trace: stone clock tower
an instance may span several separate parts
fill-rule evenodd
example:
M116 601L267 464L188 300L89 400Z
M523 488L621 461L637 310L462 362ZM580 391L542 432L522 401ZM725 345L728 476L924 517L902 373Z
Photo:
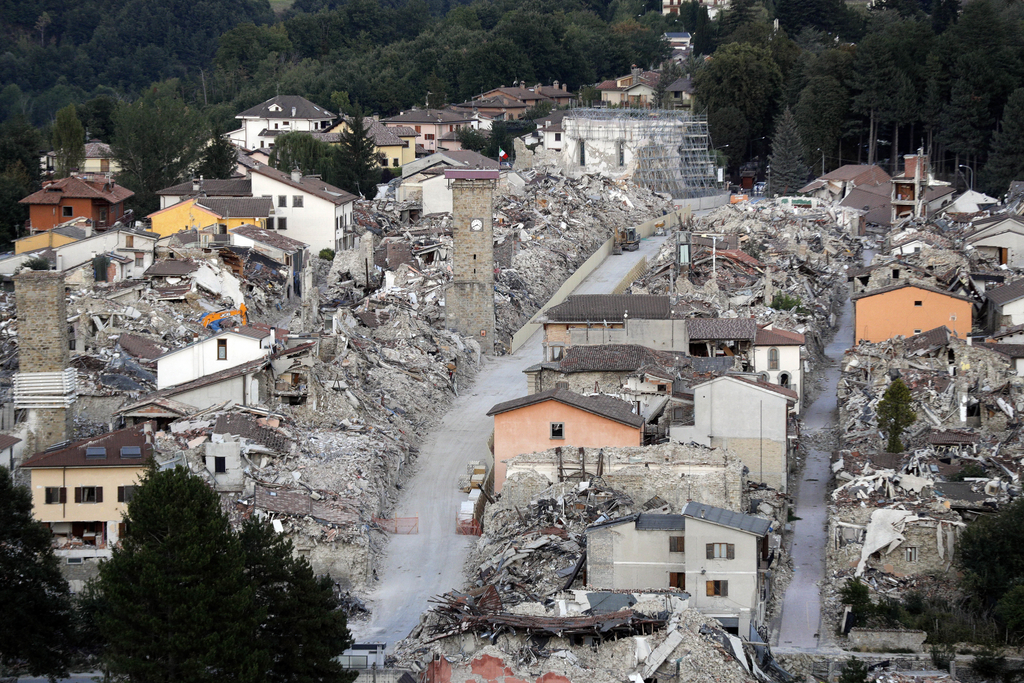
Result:
M493 191L499 176L499 170L463 169L446 169L445 176L453 190L453 234L454 238L453 281L447 291L445 303L447 327L476 339L485 353L493 353L495 330L493 236L492 223Z

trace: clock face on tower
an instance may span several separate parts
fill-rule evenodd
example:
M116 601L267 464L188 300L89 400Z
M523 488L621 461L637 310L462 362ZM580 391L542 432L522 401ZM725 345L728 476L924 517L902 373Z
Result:
M481 231L483 226L483 221L478 218L473 218L470 223L470 229L473 231Z

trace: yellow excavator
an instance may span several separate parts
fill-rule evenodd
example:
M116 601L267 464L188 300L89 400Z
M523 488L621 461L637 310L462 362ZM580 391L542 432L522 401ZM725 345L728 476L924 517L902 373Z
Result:
M240 316L242 326L247 324L247 308L243 302L238 309L226 310L208 314L202 319L201 324L206 327L219 331L221 327L221 320L236 315Z
M640 239L638 234L635 228L620 228L616 227L614 231L614 239L612 253L617 255L622 253L622 251L635 251L639 249Z

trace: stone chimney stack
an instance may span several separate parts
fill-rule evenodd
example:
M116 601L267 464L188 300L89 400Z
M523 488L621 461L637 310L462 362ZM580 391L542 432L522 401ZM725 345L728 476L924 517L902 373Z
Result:
M298 168L294 168L291 172L291 180L297 183L301 182L302 178L302 173Z

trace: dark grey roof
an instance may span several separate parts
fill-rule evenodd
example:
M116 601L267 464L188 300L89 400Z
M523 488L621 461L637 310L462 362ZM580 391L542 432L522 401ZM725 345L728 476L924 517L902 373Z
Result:
M1010 283L991 290L986 293L986 298L998 306L1024 297L1024 279L1019 279Z
M68 226L59 226L52 229L52 232L76 239L83 239L87 236L85 230L76 226L66 225Z
M632 412L632 404L613 397L601 395L591 396L585 396L560 388L556 388L497 404L486 414L490 416L543 402L549 400L554 400L590 413L604 417L634 427L642 427L644 423L643 417Z
M935 347L948 345L949 341L950 331L945 325L938 327L907 338L906 343L906 350L912 352Z
M232 413L220 415L217 420L213 429L213 434L229 434L245 438L282 453L289 453L293 442L272 429L260 425L255 421L244 415Z
M934 484L934 492L944 498L972 503L980 503L990 498L986 494L973 491L971 482L938 482Z
M148 268L144 273L144 277L160 276L169 277L178 277L186 275L198 270L199 266L194 262L189 260L167 259L155 263Z
M690 340L745 340L754 342L757 332L757 324L755 319L751 318L691 318L686 320L687 333Z
M242 178L219 179L200 179L200 192L208 197L223 197L227 196L246 197L252 195L251 184L251 179L240 177ZM158 191L156 194L167 196L190 196L195 194L192 181L188 181Z
M241 225L231 230L230 232L276 248L286 252L300 251L309 246L305 243L280 234L274 231L262 229L254 225Z
M671 352L655 351L639 345L627 344L609 344L605 345L573 346L567 349L563 358L556 367L559 371L567 373L598 371L613 372L631 372L646 366L655 366L665 369L670 369L676 365L676 354Z
M300 96L290 95L279 95L238 114L235 118L300 119L333 119L336 115ZM277 111L271 110L272 105L278 105L281 109Z
M621 322L627 312L631 319L669 319L671 315L671 300L669 296L646 295L575 295L569 297L562 303L548 309L544 314L548 322Z
M983 342L975 345L984 347L1001 354L1010 358L1024 358L1024 344L993 343Z
M424 110L413 109L408 111L403 112L398 115L383 119L383 122L387 124L396 123L400 124L413 123L433 124L444 123L455 123L468 122L472 121L472 117L452 111L432 109Z
M771 527L771 520L744 514L696 502L689 502L683 512L683 516L701 520L761 536L765 535Z
M641 513L638 518L636 524L637 530L681 530L685 529L685 516L680 514L661 514Z
M590 611L595 614L612 613L617 612L632 607L637 601L634 595L627 593L603 592L586 593L587 600L590 606Z
M292 179L291 175L269 166L262 164L253 168L252 172L266 176L297 189L307 192L315 196L339 205L355 201L356 197L344 190L329 184L314 176L304 176L297 182Z
M270 216L273 211L273 200L268 197L201 197L196 199L196 203L211 210L220 216L226 218L232 217L239 218L264 218Z

